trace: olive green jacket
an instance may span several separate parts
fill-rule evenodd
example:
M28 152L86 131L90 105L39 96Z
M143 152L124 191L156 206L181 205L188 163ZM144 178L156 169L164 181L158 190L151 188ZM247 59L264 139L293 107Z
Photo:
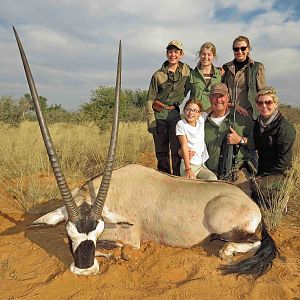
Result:
M190 74L190 67L180 61L175 73L171 72L168 72L168 61L165 61L161 68L154 73L151 80L148 92L146 108L146 114L148 129L151 128L156 127L156 119L161 119L165 120L168 118L178 118L179 113L177 110L173 110L169 111L165 109L160 112L155 112L152 107L153 101L155 100L159 100L167 105L172 105L176 102L181 105L188 91L188 81Z
M213 67L213 75L209 84L206 84L202 71L197 68L199 67L197 67L191 71L190 82L189 80L190 99L196 99L200 100L204 110L208 109L211 105L210 101L209 99L211 86L216 83L220 83L221 81L221 75L219 69L218 70L215 66L211 66Z
M241 106L247 110L254 120L258 117L258 113L255 102L257 93L260 90L266 85L265 78L265 70L263 64L255 61L249 57L248 65L246 65L240 70L235 74L235 66L233 60L223 65L225 72L222 81L228 86L231 101L236 104Z
M236 162L236 166L239 167L243 162L248 160L249 154L249 150L254 150L253 131L253 123L250 117L246 117L236 112L235 122L233 125L233 111L232 109L223 121L219 127L211 120L211 116L209 115L206 120L205 125L205 140L207 148L209 154L209 158L205 163L208 168L212 171L217 173L221 147L223 141L225 137L229 132L229 126L233 127L236 132L241 136L246 137L248 140L247 145L241 145L238 154Z

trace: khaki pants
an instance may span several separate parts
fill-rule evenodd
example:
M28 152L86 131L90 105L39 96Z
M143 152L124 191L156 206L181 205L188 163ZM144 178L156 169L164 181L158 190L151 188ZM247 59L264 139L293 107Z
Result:
M256 201L261 200L261 196L262 197L267 200L267 199L271 197L275 194L280 190L284 188L285 180L286 177L281 174L272 174L274 175L263 176L259 176L255 177L255 182L253 179L251 182L251 186L253 193L253 197L254 197Z
M192 165L191 163L191 168L197 179L212 180L217 180L217 178L215 174L206 167L202 165L201 166L197 165ZM184 160L181 161L180 170L180 174L181 176L185 176L185 169Z
M251 195L251 193L250 176L246 168L242 168L241 170L237 171L237 179L233 182L232 183L238 187L242 190L250 197Z

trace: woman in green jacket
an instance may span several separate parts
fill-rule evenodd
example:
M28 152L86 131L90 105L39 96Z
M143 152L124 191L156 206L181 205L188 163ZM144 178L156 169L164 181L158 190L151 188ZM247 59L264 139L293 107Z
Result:
M221 77L220 70L213 65L213 62L216 57L216 47L211 42L207 42L202 45L198 54L199 61L195 69L191 71L189 86L190 92L190 99L196 99L200 100L204 110L207 110L211 105L209 98L211 86L215 84L221 82Z

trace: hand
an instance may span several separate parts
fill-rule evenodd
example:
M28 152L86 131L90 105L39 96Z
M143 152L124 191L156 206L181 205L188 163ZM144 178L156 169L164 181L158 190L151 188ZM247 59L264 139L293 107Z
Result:
M237 111L244 116L249 116L249 114L247 110L242 107L238 105L237 104L236 109Z
M152 134L156 134L157 130L157 128L155 127L148 127L148 132Z
M230 129L230 133L228 134L227 135L227 143L230 144L239 144L242 138L238 133L237 135L237 133L230 125L229 131Z
M191 169L189 169L188 171L187 169L185 176L186 178L190 178L191 179L196 178L195 174L193 173Z
M225 73L225 69L224 71L223 67L217 67L218 70L219 68L220 74L222 77L223 77Z
M153 111L160 112L166 108L166 105L162 103L162 102L158 100L154 100L153 105L152 103L152 108L155 110Z

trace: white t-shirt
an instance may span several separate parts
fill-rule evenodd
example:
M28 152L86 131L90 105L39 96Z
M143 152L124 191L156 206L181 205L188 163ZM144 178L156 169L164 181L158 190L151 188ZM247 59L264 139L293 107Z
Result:
M186 135L188 143L188 148L195 151L195 155L191 159L190 163L194 165L202 165L206 162L209 157L206 146L204 138L205 134L204 133L204 125L207 114L203 113L199 118L196 123L195 127L189 125L185 119L178 121L176 128L176 135Z
M220 117L211 117L211 120L218 126L222 125L221 124L229 113L229 110L224 116Z

